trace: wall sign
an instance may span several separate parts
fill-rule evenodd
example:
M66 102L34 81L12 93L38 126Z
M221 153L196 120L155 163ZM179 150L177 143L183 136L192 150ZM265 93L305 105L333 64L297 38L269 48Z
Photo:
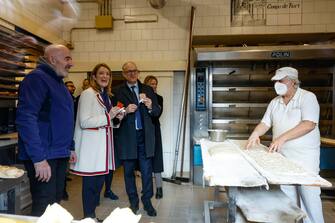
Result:
M255 26L278 25L294 25L301 24L302 4L301 0L231 0L231 26Z
M274 51L272 52L271 53L271 58L290 58L291 56L291 52L289 51Z

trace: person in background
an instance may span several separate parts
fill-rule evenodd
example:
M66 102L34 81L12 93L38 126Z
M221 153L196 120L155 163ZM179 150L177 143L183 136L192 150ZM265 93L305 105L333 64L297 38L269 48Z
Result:
M272 127L273 138L269 148L269 152L279 152L289 159L298 164L307 170L319 174L320 152L320 134L318 126L320 108L316 96L311 92L304 90L299 87L300 82L298 78L298 71L291 67L283 67L277 70L271 80L275 82L274 88L278 96L271 101L261 121L256 127L250 136L246 145L247 149L251 148L255 145L260 143L259 137L263 135ZM317 223L324 223L322 209L322 205L320 197L320 188L311 186L281 186L282 191L286 193L291 200L301 207L308 217L304 219L304 223L310 222Z
M82 83L82 89L83 91L90 87L90 80L86 78L85 78Z
M82 197L84 217L96 218L95 210L99 203L100 194L105 179L105 175L114 171L118 166L117 157L114 150L113 128L118 126L124 115L117 106L113 106L110 97L112 96L111 91L111 84L112 80L110 68L105 63L100 63L95 66L92 72L90 83L90 87L82 92L79 102L74 138L75 142L75 150L78 156L78 161L71 165L70 169L72 173L83 177L82 190Z
M65 85L70 93L73 99L74 102L75 100L74 94L76 89L76 88L73 82L71 81L67 81L66 80Z
M74 111L72 99L62 79L68 76L69 69L73 66L72 60L69 49L62 45L50 45L45 48L44 56L39 58L38 65L31 73L27 75L21 83L19 89L19 95L16 118L16 122L19 138L18 144L19 150L19 159L23 160L24 165L27 171L30 183L30 190L32 197L32 208L31 215L36 216L41 216L48 205L56 202L60 202L63 195L67 164L70 156L70 162L76 162L76 155L73 150Z
M77 101L79 97L80 96L76 97L74 95L76 88L73 82L71 81L67 81L66 80L65 85L67 88L69 92L70 93L74 103L74 120L76 120L77 108Z
M82 83L82 91L83 91L90 87L90 83L89 79L85 78ZM80 93L76 98L74 106L75 106L75 109L76 113L74 114L77 114L78 104L80 97Z
M149 75L144 80L144 84L145 84L153 88L155 94L157 98L158 104L160 107L160 112L159 116L155 117L152 118L153 121L155 126L155 154L152 160L153 161L152 165L153 171L155 177L156 189L156 196L155 194L156 199L160 199L163 197L162 182L162 174L160 174L164 171L163 158L162 140L161 135L160 123L159 119L163 111L163 98L161 95L157 94L157 90L158 80L155 76Z
M126 114L115 134L115 139L117 151L120 159L122 160L124 168L124 177L126 190L130 203L131 210L136 214L139 208L139 200L136 185L134 171L138 162L142 180L142 195L141 199L145 210L149 216L156 216L157 212L152 205L151 200L153 193L152 170L152 157L154 156L155 148L155 127L152 120L152 117L157 117L160 113L160 109L157 102L157 99L151 87L144 85L138 80L139 74L139 70L134 62L126 62L122 67L122 74L126 81L115 90L115 98L126 107Z
M67 81L66 80L65 85L67 88L72 97L74 104L75 105L77 100L75 96L74 95L76 88L73 82L71 81ZM67 174L64 186L64 190L62 200L68 200L69 198L69 196L67 190L66 191L67 185L67 181L71 181L72 180L69 176L68 169L67 170ZM74 120L76 120L77 107L75 106L74 107Z

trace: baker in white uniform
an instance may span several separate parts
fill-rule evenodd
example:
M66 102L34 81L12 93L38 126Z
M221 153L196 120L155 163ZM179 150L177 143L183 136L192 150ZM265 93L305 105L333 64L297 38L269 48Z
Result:
M304 168L317 174L319 173L320 151L320 135L318 125L320 108L316 96L311 92L299 88L300 82L298 78L298 71L291 67L283 67L275 71L275 75L270 79L275 82L274 88L278 96L271 101L261 121L256 127L250 136L247 143L247 149L252 147L256 144L260 143L260 136L264 135L272 126L273 137L272 142L269 147L269 152L279 152L289 159L297 163ZM322 205L320 197L320 188L309 186L281 186L281 189L299 206L305 211L308 216L303 223L324 223L322 209Z

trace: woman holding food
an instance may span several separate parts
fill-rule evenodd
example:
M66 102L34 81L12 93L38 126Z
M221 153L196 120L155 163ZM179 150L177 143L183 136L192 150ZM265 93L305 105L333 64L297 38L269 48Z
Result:
M82 92L79 102L74 138L75 142L75 149L78 159L76 163L72 165L71 172L75 174L83 177L82 190L82 196L84 217L88 217L95 218L95 210L99 203L100 192L102 188L105 179L105 175L116 169L118 165L116 155L114 151L113 132L113 127L117 127L123 118L124 114L121 109L116 106L112 106L111 81L112 83L111 70L106 64L102 63L95 66L90 77L90 87Z

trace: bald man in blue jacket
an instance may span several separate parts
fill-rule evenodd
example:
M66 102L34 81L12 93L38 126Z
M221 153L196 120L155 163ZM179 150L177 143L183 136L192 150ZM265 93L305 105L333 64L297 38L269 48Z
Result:
M48 205L61 200L63 193L67 164L69 160L74 162L76 158L74 151L73 137L74 127L74 113L73 102L71 96L63 82L63 78L67 76L69 70L73 65L69 49L62 45L51 45L45 48L44 56L39 59L38 66L29 74L25 78L21 83L19 89L19 96L16 119L17 128L19 136L19 157L23 162L27 171L30 182L30 189L32 197L32 216L41 216Z

